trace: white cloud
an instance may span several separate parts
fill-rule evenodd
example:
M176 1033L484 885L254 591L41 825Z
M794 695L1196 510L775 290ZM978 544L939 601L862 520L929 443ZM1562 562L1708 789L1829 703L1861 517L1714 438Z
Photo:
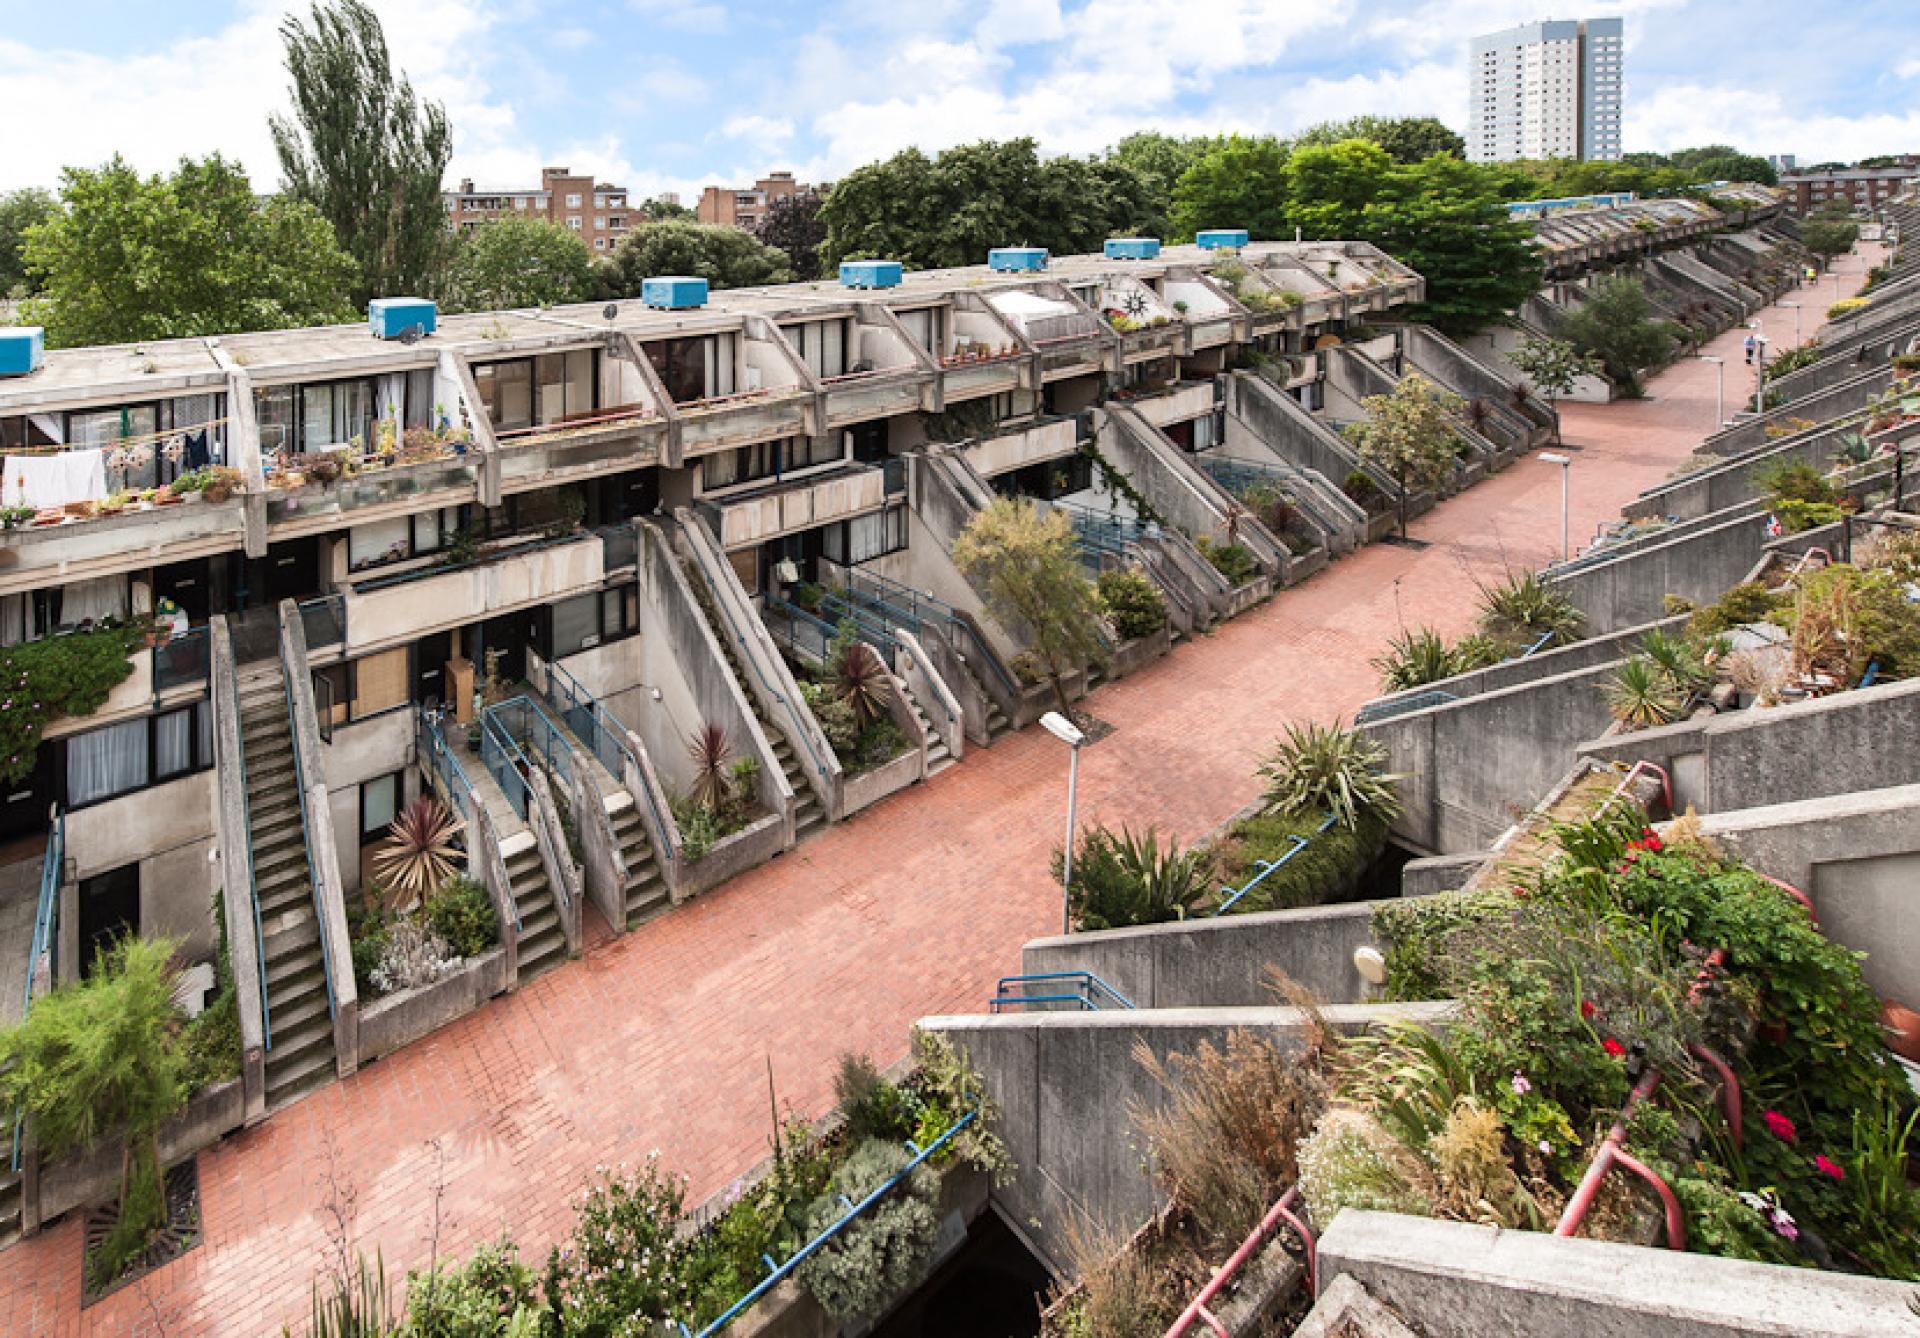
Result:
M1828 114L1791 104L1779 92L1729 85L1668 84L1642 97L1628 96L1624 105L1625 139L1630 147L1663 150L1710 143L1731 143L1758 153L1796 153L1803 162L1832 160L1851 161L1874 155L1909 151L1920 138L1920 111L1903 102L1886 112L1847 116Z
M795 133L795 125L790 118L755 115L744 115L731 118L725 122L718 133L718 138L747 140L763 151L776 152L792 140Z
M595 33L589 29L577 26L569 26L556 29L549 37L551 44L557 48L568 51L580 51L592 46L597 40Z
M660 27L679 32L699 34L718 34L728 28L728 14L723 5L702 0L627 0L627 8Z

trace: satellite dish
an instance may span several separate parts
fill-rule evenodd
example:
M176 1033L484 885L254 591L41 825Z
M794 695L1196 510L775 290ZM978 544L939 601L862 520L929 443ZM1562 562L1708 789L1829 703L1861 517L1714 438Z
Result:
M617 317L619 309L617 304L612 303L608 303L603 309L602 315L611 324Z
M418 325L410 325L403 329L398 336L399 340L403 345L410 346L417 344L424 336L423 328Z

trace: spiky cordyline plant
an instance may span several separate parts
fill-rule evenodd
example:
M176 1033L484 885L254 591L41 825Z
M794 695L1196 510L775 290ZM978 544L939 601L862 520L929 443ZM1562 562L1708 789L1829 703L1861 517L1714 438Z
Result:
M887 671L877 652L868 643L856 641L846 646L833 665L833 693L852 709L857 727L864 730L885 714L887 709Z
M1646 728L1670 723L1677 717L1684 703L1683 695L1654 661L1641 655L1625 660L1603 688L1609 710L1615 719L1632 728Z
M1270 810L1302 816L1317 812L1329 813L1339 826L1356 827L1363 812L1389 822L1399 815L1401 805L1393 786L1401 778L1384 772L1387 756L1385 746L1339 724L1328 726L1311 723L1286 726L1286 732L1256 773L1266 781L1265 797Z
M1422 627L1407 631L1389 640L1387 651L1370 662L1380 672L1382 690L1390 692L1421 686L1450 677L1459 670L1455 656L1440 635L1430 628Z
M459 849L453 840L464 828L437 797L422 795L404 807L391 824L386 842L377 850L373 858L374 870L385 892L389 910L403 909L432 892L455 872Z
M1551 632L1555 644L1569 642L1578 635L1584 621L1581 611L1566 597L1550 587L1534 572L1511 573L1498 585L1481 587L1480 628L1490 634L1531 642Z
M705 721L689 742L688 749L694 768L690 797L696 805L716 814L724 807L729 796L731 779L728 765L732 751L731 741L724 725Z

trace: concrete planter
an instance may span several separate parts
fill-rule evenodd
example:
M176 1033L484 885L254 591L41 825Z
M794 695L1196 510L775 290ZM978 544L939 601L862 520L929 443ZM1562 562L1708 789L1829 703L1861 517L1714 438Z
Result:
M924 778L926 771L925 748L910 748L890 761L860 773L846 773L843 783L843 815L850 815Z
M1273 590L1273 579L1262 574L1231 590L1218 602L1218 616L1223 621L1236 616L1260 603L1271 595Z
M122 1166L122 1143L115 1137L89 1154L41 1169L37 1177L37 1205L23 1204L23 1220L30 1228L79 1207L106 1201L117 1194ZM187 1160L241 1126L245 1115L243 1085L237 1080L202 1089L161 1131L160 1146L162 1165L172 1165Z
M1171 648L1171 630L1164 625L1159 631L1121 643L1113 650L1106 672L1109 679L1119 679L1135 672L1167 654Z
M1306 553L1294 555L1289 563L1286 575L1286 584L1290 586L1298 584L1327 566L1329 562L1327 549L1323 546L1314 548Z
M677 903L707 891L779 854L785 847L785 823L781 814L767 814L716 843L703 859L684 865L681 883L673 897Z
M460 968L431 984L372 999L362 1008L359 1021L360 1057L363 1063L389 1054L474 1010L491 997L505 991L508 985L505 950L497 946L475 958L467 959Z

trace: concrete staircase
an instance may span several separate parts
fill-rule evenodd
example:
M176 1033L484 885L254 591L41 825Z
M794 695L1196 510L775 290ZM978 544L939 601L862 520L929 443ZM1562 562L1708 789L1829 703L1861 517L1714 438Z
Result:
M304 822L297 785L284 679L277 665L253 672L237 684L256 905L263 936L270 1045L265 1059L267 1108L280 1107L334 1078L336 1059L326 971L309 869Z
M610 815L616 844L627 875L624 906L626 925L632 927L667 909L670 903L670 896L643 822L634 804L630 802Z
M566 943L553 890L540 856L538 844L528 833L524 845L503 856L509 884L520 923L518 946L518 974L522 981L566 961Z
M936 731L926 709L911 690L906 690L906 698L928 740L927 764L927 779L953 766L956 762L942 735Z
M20 1239L22 1225L22 1176L11 1169L12 1121L9 1116L0 1127L0 1143L6 1150L0 1156L0 1249Z

